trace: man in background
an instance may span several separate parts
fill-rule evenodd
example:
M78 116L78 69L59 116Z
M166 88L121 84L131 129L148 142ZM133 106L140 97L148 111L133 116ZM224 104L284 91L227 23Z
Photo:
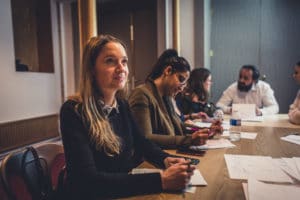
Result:
M274 95L274 91L273 91L268 83L259 80L260 75L259 71L255 66L251 65L245 65L240 68L239 77L238 81L232 84L224 91L222 96L217 103L217 107L220 107L223 111L223 112L227 114L231 114L231 104L256 104L256 115L258 116L278 113L279 107Z

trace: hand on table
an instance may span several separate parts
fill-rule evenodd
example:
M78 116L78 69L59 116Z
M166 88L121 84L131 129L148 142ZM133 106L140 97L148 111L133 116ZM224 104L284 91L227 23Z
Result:
M195 166L191 165L189 165L190 161L182 159L184 160L184 161L174 164L169 167L165 170L161 172L161 174L162 186L163 190L181 190L185 189L189 182L195 168Z

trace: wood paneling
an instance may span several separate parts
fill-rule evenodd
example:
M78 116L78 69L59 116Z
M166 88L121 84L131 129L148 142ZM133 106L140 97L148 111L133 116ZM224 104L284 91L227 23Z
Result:
M0 124L0 152L3 152L29 144L47 139L59 136L58 125L58 115L51 115L47 116L41 117L31 119L21 120L20 121L4 123Z

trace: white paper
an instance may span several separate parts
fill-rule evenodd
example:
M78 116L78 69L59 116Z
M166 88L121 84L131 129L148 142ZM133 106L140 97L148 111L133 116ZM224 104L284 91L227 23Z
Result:
M237 145L235 145L228 140L228 139L221 138L219 139L213 139L207 140L207 141L205 145L197 146L190 146L190 149L197 150L206 150L211 149L228 148L232 148L236 146Z
M279 167L288 174L299 181L300 181L300 171L298 170L296 162L296 158L282 158L278 159L272 159L275 160Z
M194 172L193 176L191 178L189 185L194 186L200 186L207 185L207 183L203 177L201 173L198 169L195 169Z
M252 132L241 132L241 138L244 139L252 139L254 140L256 138L257 134L258 133ZM229 133L231 132L227 131L223 131L223 132L222 136L227 137L229 137Z
M289 136L281 137L282 140L293 143L300 145L300 136L298 135L287 135Z
M212 123L198 121L194 121L194 125L198 127L204 128L208 128L210 127ZM223 121L222 124L223 129L225 130L229 130L230 126L229 122L227 121Z
M197 121L195 121L194 124L195 125L198 127L205 128L209 128L210 127L212 123Z
M190 181L188 185L191 186L202 186L207 185L207 183L203 177L201 173L198 169L196 169L193 171L194 173L191 177ZM161 169L151 168L134 168L133 170L132 168L131 174L139 174L154 173L158 173L162 170Z
M300 187L295 185L289 185L269 184L258 181L253 178L249 178L248 181L248 190L249 200L299 200L300 198Z
M242 119L242 122L263 122L264 118L263 116L257 116L250 118L246 118Z
M187 186L185 190L183 191L186 192L191 193L195 193L196 192L196 188L198 187L192 186Z
M298 172L300 173L300 158L298 157L293 157L293 159L295 162Z
M188 185L184 191L184 192L195 193L196 191L196 187L194 186L206 186L207 184L207 183L203 177L201 173L198 169L195 169L194 172L193 176L192 176Z
M242 183L243 190L245 197L246 200L249 200L249 198L248 195L249 197L248 192L248 184L246 183Z
M232 104L232 113L238 113L241 119L243 120L248 119L252 119L256 117L256 105L254 104Z
M230 178L235 179L247 179L250 175L258 180L275 182L292 183L292 179L285 173L283 172L279 166L275 163L271 157L260 156L256 156L238 155L225 154L224 156L228 170Z

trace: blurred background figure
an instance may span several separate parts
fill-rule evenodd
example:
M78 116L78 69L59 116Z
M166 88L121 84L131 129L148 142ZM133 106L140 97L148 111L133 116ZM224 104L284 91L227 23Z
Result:
M289 114L288 112L290 122L296 124L300 124L300 90L299 90L295 99L293 103L293 104L290 105ZM295 65L294 70L293 77L298 84L300 84L300 62L299 62Z
M217 103L217 106L221 108L224 113L231 114L232 110L232 104L256 104L256 116L265 115L269 115L278 113L279 107L276 99L274 95L274 91L269 84L263 81L259 80L260 73L256 66L252 65L245 65L240 68L238 81L233 83L224 91L222 96Z
M213 116L219 119L223 119L223 112L215 106L215 104L209 101L210 93L212 82L212 77L211 73L208 69L204 68L197 68L192 71L186 87L184 91L176 96L176 104L179 109L184 115L184 120L190 119L191 120L200 118L207 121L211 121Z

